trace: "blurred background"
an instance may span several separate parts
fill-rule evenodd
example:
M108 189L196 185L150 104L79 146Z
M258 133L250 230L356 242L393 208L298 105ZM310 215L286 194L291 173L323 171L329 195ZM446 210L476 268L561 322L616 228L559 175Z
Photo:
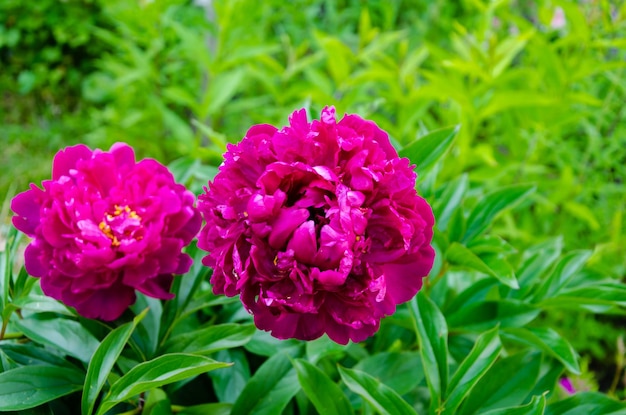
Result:
M623 280L626 274L625 223L626 187L626 2L622 0L390 0L221 0L37 0L1 0L0 9L0 197L4 200L49 176L52 156L63 146L81 143L105 149L120 140L134 145L139 157L153 157L184 173L181 178L197 192L215 172L227 142L239 141L251 125L261 122L283 126L293 109L304 107L315 117L324 105L334 105L339 115L354 112L379 123L399 149L431 130L461 124L454 147L437 170L437 183L461 179L475 203L489 190L507 184L530 183L537 187L531 203L494 223L494 233L521 249L549 238L560 238L566 249L593 249L592 266L608 278ZM555 313L544 317L566 332L577 350L587 356L601 389L613 381L601 366L614 357L624 325L623 315L587 318ZM426 181L423 192L431 202L439 196Z

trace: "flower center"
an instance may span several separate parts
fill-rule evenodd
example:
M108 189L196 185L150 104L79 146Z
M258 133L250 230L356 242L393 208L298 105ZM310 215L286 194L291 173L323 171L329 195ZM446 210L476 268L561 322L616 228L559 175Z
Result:
M130 239L139 240L143 239L143 227L141 223L142 219L137 213L128 206L123 206L115 205L115 210L111 213L107 213L99 225L99 229L112 241L111 244L114 248L120 246L122 241Z

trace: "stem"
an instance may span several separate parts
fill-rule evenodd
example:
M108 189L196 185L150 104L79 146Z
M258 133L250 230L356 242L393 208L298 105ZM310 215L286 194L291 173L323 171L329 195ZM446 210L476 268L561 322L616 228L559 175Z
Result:
M24 334L19 332L11 333L3 333L5 332L1 333L4 335L0 336L0 341L3 340L13 340L17 339L18 340L24 338L25 338Z
M3 320L2 326L0 330L0 341L5 339L5 335L6 329L8 325L8 318L5 320Z

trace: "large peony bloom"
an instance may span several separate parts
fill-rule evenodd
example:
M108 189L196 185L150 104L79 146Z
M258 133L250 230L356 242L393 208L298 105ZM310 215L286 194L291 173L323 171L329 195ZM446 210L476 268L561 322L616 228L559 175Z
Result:
M174 296L169 292L174 275L188 272L192 261L190 257L181 251L199 231L202 217L194 205L194 195L175 182L168 169L151 158L136 162L133 148L117 143L107 152L97 150L93 151L83 145L68 147L55 155L51 179L43 182L43 190L31 184L31 189L16 196L10 205L17 215L13 219L14 226L34 239L27 248L25 254L25 266L30 275L41 278L41 287L46 294L76 308L78 313L88 318L117 319L135 300L135 289L154 298L169 299Z
M382 317L394 313L397 304L408 301L417 293L433 264L434 251L430 245L434 220L431 208L415 191L416 175L408 159L398 157L387 136L376 124L354 115L347 115L337 124L333 107L322 110L321 119L309 123L304 110L295 111L290 118L290 125L280 130L270 125L254 125L238 145L229 145L224 162L214 180L199 198L198 206L207 222L200 235L199 246L211 253L202 261L215 269L211 280L215 294L240 295L244 306L253 314L256 325L279 339L294 338L311 341L325 333L335 342L362 341L377 331Z

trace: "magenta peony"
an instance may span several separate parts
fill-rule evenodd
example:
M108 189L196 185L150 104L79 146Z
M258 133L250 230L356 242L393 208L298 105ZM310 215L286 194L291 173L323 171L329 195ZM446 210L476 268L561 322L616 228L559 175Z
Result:
M415 191L416 175L408 159L398 157L385 132L374 123L353 115L347 115L337 124L333 107L322 110L321 119L309 123L304 110L295 111L290 118L290 125L280 130L270 125L254 125L238 145L229 145L224 162L214 180L199 198L198 206L207 222L199 237L199 246L210 253L202 263L215 269L211 280L215 294L237 295L254 318L255 324L280 339L292 338L312 340L326 333L335 342L362 341L377 331L382 317L394 313L397 304L408 301L418 292L433 263L434 251L431 245L434 220L431 208Z
M84 145L69 147L56 154L53 164L52 179L42 182L43 190L31 184L31 189L16 196L10 205L17 215L13 219L14 226L34 239L25 250L25 266L30 275L41 278L41 287L45 294L76 308L77 312L85 317L115 320L135 301L135 289L153 298L169 299L174 296L169 292L174 275L188 272L192 261L190 257L181 251L199 231L202 217L194 205L194 195L175 182L167 168L151 158L136 162L133 149L127 145L118 143L107 152L97 150L93 151Z

